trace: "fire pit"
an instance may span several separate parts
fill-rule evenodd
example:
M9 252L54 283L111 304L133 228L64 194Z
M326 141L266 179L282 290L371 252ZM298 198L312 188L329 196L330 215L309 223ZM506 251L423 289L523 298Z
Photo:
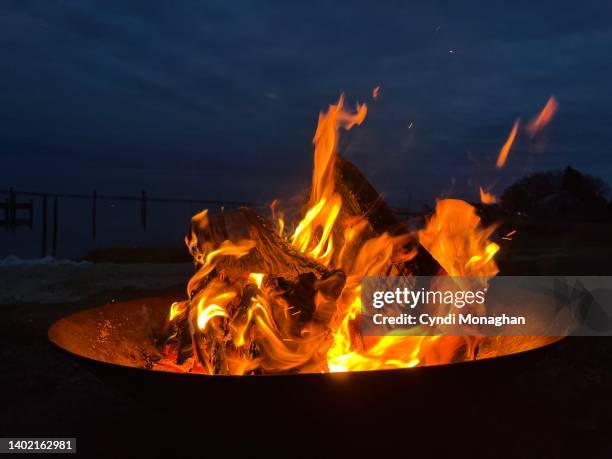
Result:
M469 361L477 365L504 366L493 362L491 358L508 357L552 343L556 338L540 337L426 336L360 336L361 285L364 276L477 276L487 281L499 272L494 258L500 247L491 240L495 226L484 227L474 207L466 202L452 199L441 200L421 231L411 231L393 212L359 170L336 152L340 127L347 130L365 120L366 106L358 105L354 114L345 110L343 97L320 116L316 133L312 185L307 200L288 225L277 201L272 206L272 218L268 220L247 207L211 216L206 210L194 216L186 243L199 269L188 283L186 300L159 298L110 305L76 314L56 323L48 333L52 341L65 350L88 359L89 363L100 362L128 369L152 369L156 380L175 380L177 374L229 376L299 375L309 381L348 379L364 382L378 380L367 371L394 371L400 382L438 373L437 367ZM181 384L199 384L204 378L180 378ZM454 373L468 372L465 365L452 366ZM349 376L329 376L321 373L356 373ZM429 367L416 373L405 370L412 367ZM208 384L218 384L218 378L206 378Z
M157 343L164 338L164 319L167 315L168 297L154 297L107 305L76 313L55 323L49 331L49 340L76 358L102 380L148 405L154 403L161 408L182 414L193 414L194 407L203 407L219 421L234 422L236 413L247 408L250 413L267 413L292 406L292 422L286 423L284 417L273 420L270 414L265 427L251 425L248 432L255 436L276 429L293 435L299 421L306 424L310 414L319 416L318 425L329 425L329 433L341 431L344 423L367 412L368 416L387 416L407 410L431 411L436 405L450 412L465 412L476 400L491 394L515 376L537 369L551 344L558 339L547 337L508 337L486 338L481 342L477 359L469 362L404 369L334 373L289 374L270 376L209 376L158 365L165 358ZM322 405L326 407L324 417L320 411Z
M168 366L160 367L158 364L164 357L158 345L159 340L164 338L164 319L167 315L169 297L153 297L144 299L112 303L99 307L79 312L58 321L49 329L49 338L55 345L96 368L97 364L108 364L121 367L126 371L130 369L151 370L157 372L184 374L180 369ZM493 362L483 362L496 357L504 357L519 361L525 358L529 360L529 353L518 358L518 354L540 348L557 341L555 337L485 337L480 345L477 359L463 364L441 365L445 368L462 367L466 364L473 363L495 366ZM333 376L343 377L344 374L330 375L316 373L302 376L329 379ZM201 383L202 379L209 380L207 375L195 373L191 375ZM350 372L350 377L361 378L368 372ZM412 370L384 370L395 374L410 373ZM223 380L227 381L234 378L224 376ZM107 369L108 365L102 365L98 367ZM426 367L428 371L435 367Z
M288 374L269 376L211 376L155 366L163 357L155 340L164 337L163 319L167 316L168 297L156 297L108 305L76 313L55 323L48 332L51 341L76 358L102 381L134 399L149 410L162 413L166 423L157 427L165 442L174 437L196 457L202 441L212 439L232 451L250 451L262 442L291 451L314 454L335 449L354 450L368 446L376 450L393 448L393 437L403 438L407 431L424 439L433 437L431 426L445 419L497 419L503 411L505 423L524 422L525 400L508 388L517 376L534 373L549 354L551 338L501 338L482 341L478 359L462 363L405 369L335 373ZM460 423L448 432L451 449L460 439L460 433L470 434L487 426L464 425ZM376 437L371 433L379 424L385 427L381 445L370 444ZM152 440L150 432L141 432L141 438ZM360 431L364 432L364 445L358 440ZM479 412L474 414L475 407L490 407Z

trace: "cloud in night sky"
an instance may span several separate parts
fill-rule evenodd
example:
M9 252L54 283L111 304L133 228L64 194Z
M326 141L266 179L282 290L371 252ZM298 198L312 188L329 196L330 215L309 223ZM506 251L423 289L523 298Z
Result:
M97 189L131 192L145 188L158 195L234 199L270 198L306 184L310 173L311 141L318 112L345 90L348 102L367 101L371 109L364 125L351 131L343 141L343 152L356 162L393 203L424 202L443 192L469 197L482 184L501 187L528 172L571 165L611 181L610 141L612 137L612 27L610 2L390 2L207 2L199 1L177 2L85 0L55 2L18 0L0 5L0 46L2 58L0 113L3 164L0 187L78 191ZM528 121L553 93L560 102L559 114L537 145L522 135L501 174L494 170L495 157L516 118ZM371 104L371 88L381 85L381 98Z

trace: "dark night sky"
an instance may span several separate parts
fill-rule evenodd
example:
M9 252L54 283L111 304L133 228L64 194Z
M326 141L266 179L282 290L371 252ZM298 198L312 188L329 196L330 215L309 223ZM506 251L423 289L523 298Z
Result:
M178 2L86 0L66 1L14 1L0 5L2 68L0 102L2 164L0 187L87 192L96 187L101 191L138 193L143 187L156 195L262 201L303 188L310 174L311 142L318 111L346 91L348 103L371 102L371 89L380 84L382 94L363 125L350 133L343 152L361 167L394 205L418 205L443 193L471 198L481 183L497 191L526 172L572 165L612 182L610 140L612 132L612 4L608 2L531 1L497 2L291 2L201 1ZM493 167L498 150L517 116L527 122L553 93L560 102L559 114L536 144L520 134L506 169L499 173Z

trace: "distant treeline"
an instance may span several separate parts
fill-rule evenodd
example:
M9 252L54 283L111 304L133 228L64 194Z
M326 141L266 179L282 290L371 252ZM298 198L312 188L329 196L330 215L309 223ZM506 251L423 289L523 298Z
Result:
M599 178L580 172L569 166L563 170L535 173L521 179L506 189L500 198L500 205L503 210L514 213L521 213L532 217L563 218L587 220L605 220L612 219L612 203L610 199L610 188L607 183Z

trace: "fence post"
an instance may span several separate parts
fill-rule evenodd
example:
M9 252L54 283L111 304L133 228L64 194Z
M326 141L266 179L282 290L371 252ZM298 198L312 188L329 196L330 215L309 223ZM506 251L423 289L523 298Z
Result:
M33 227L33 218L34 208L33 201L31 198L29 201L29 214L28 225L30 229L30 231Z
M58 229L58 196L55 194L53 204L53 222L52 251L52 255L55 257L57 254Z
M97 192L94 188L92 196L92 237L95 241L96 237L96 225L97 197Z
M7 231L10 227L10 201L8 196L5 201L5 217L6 229Z
M42 230L41 253L41 257L44 258L47 252L47 195L43 193L42 200Z
M8 216L7 221L9 226L14 233L16 229L16 197L15 193L12 188L9 189L8 208Z
M142 229L146 231L147 217L147 194L145 190L141 190L141 221Z

